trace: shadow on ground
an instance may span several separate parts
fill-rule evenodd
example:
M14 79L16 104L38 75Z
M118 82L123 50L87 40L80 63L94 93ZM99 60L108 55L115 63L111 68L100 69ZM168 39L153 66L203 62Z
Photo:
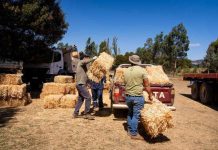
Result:
M14 117L20 110L19 108L9 107L2 107L4 108L0 108L0 128L5 126L9 123L14 123L16 122L16 118Z
M180 93L180 95L184 96L190 99L191 100L195 101L201 104L211 108L217 111L218 111L218 103L216 102L215 104L215 102L207 104L204 104L199 101L192 98L191 95L192 94L186 94Z
M138 129L139 134L144 138L144 140L151 144L160 143L162 143L170 141L170 139L166 136L162 134L161 134L154 138L150 138L152 137L148 135L144 129L144 127L143 127L141 122L139 122ZM127 133L127 123L125 123L127 122L123 123L124 129Z

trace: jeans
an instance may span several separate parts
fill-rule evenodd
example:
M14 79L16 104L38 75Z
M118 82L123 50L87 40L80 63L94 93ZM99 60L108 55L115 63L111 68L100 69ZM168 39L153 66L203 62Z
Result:
M79 94L77 104L76 103L74 114L79 114L79 110L81 107L84 101L85 98L85 110L84 112L85 114L90 113L91 97L91 96L86 86L87 85L76 85L76 87L78 91Z
M99 88L95 89L92 89L92 94L93 102L93 106L96 107L103 108L103 97L102 99L103 95L102 97L103 91L103 89Z
M126 103L128 107L127 123L128 131L130 134L134 136L138 134L138 123L140 115L140 111L144 106L144 100L143 96L136 97L132 96L126 96Z

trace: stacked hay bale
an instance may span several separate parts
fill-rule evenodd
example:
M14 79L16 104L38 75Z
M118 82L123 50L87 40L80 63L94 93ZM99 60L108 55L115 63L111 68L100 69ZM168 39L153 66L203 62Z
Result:
M102 53L101 53L99 57L95 60L89 68L88 73L87 71L88 78L92 80L93 81L98 82L96 83L100 82L103 77L106 76L108 82L109 80L109 76L110 72L109 72L113 64L114 60L114 58L110 55L104 52Z
M116 71L114 78L114 82L122 84L124 84L124 71L128 68L117 68Z
M161 85L171 84L171 83L168 77L163 70L162 66L158 65L157 66L151 65L153 66L146 66L145 69L147 75L150 83L152 84L156 84Z
M0 106L12 106L14 107L19 106L23 106L31 102L31 101L30 97L26 91L26 84L23 84L22 81L21 76L22 78L22 74L0 74Z
M76 90L76 86L71 76L67 76L59 75L61 76L57 76L54 78L54 82L46 83L44 83L43 87L41 95L40 93L40 98L44 100L44 108L50 108L48 109L55 108L59 108L57 107L64 108L71 108L75 107L76 102L78 95L77 97Z
M141 111L141 121L144 128L145 128L146 133L152 137L150 138L154 138L157 136L161 133L162 133L167 129L173 127L173 124L171 123L172 119L171 111L167 106L163 104L154 97L153 98L154 103L146 103ZM146 101L147 99L148 101L148 96L147 92L144 92L143 95Z

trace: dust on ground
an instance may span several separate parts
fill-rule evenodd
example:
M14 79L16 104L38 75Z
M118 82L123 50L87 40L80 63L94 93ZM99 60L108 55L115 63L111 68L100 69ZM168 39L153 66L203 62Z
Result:
M72 115L73 109L43 109L43 101L39 99L34 99L32 103L27 106L16 108L8 108L4 107L0 108L0 149L46 149L44 150L53 149L114 149L112 150L121 149L138 149L177 149L181 150L188 149L205 149L212 150L218 149L218 106L207 106L195 101L190 98L190 90L187 86L188 82L177 79L172 79L176 90L175 95L175 103L176 111L173 112L173 117L174 127L168 130L158 137L151 140L146 134L140 123L139 126L139 133L144 136L145 140L141 141L132 140L127 134L126 129L126 111L121 110L118 118L115 118L113 114L110 113L110 102L108 93L104 91L104 97L105 109L101 112L97 112L96 115L95 120L87 120L80 118L76 119L72 119Z

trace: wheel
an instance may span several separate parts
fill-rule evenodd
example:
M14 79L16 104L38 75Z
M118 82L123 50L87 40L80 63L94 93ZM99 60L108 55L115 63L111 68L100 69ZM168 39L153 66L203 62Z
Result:
M194 82L191 86L191 94L192 98L196 100L199 99L199 84L196 82Z
M213 91L212 86L207 83L205 83L205 82L201 84L200 89L200 101L204 104L210 103L213 99Z

